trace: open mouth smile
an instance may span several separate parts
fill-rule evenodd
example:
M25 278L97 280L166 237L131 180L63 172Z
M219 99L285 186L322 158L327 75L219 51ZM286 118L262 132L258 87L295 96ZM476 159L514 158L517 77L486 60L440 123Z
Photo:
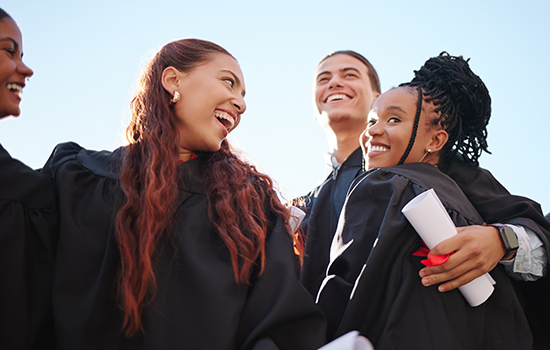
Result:
M235 123L235 119L233 116L226 112L218 110L214 111L214 115L221 124L229 131L234 127Z
M344 94L334 94L329 96L328 96L325 101L327 103L329 103L335 101L340 101L349 100L351 99L348 95Z
M22 85L15 83L9 83L8 85L7 83L7 88L13 93L19 96L21 96L23 87Z

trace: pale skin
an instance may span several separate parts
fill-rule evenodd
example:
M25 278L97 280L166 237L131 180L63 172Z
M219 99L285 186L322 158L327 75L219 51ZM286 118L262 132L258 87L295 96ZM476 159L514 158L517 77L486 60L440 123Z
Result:
M379 93L372 89L367 67L360 60L345 54L336 54L321 62L317 68L315 75L314 95L316 108L318 113L316 119L325 131L330 151L340 164L358 148L358 140L365 127L369 110ZM345 95L344 99L331 100L330 97L336 95Z

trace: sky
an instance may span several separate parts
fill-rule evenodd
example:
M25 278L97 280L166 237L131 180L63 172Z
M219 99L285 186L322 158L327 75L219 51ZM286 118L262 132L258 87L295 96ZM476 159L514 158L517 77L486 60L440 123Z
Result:
M471 69L483 79L492 97L492 115L488 130L489 154L484 154L479 161L513 194L529 197L540 203L544 213L550 212L550 187L548 179L550 164L550 126L549 109L544 104L550 100L550 39L550 2L526 0L521 2L508 0L414 1L256 1L118 1L4 0L0 6L16 20L23 34L24 61L36 72L24 89L21 116L0 121L0 142L12 155L36 169L42 166L57 143L73 140L88 149L112 150L125 144L124 131L130 116L129 104L142 68L165 43L182 38L198 38L212 41L224 47L238 59L245 77L247 110L230 139L261 170L273 178L287 199L305 194L324 179L324 153L329 151L324 132L314 119L312 92L314 71L320 59L334 50L352 49L366 56L378 71L383 91L410 80L426 60L444 51L469 58Z

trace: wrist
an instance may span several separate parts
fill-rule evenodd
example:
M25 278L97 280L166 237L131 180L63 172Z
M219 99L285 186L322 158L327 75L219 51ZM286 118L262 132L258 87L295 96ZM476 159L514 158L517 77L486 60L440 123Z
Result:
M496 223L489 225L494 227L498 230L500 239L503 247L505 251L504 255L501 260L510 260L514 258L518 249L519 245L517 237L514 231L510 226Z

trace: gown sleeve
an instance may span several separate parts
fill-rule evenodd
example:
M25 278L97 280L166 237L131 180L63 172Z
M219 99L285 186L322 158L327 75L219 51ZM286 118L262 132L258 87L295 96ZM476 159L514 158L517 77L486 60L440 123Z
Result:
M42 348L54 345L53 329L51 318L51 295L53 276L53 268L57 237L57 224L56 197L53 183L50 179L31 169L19 161L12 158L4 148L0 145L0 278L1 282L0 287L0 349L21 349Z

